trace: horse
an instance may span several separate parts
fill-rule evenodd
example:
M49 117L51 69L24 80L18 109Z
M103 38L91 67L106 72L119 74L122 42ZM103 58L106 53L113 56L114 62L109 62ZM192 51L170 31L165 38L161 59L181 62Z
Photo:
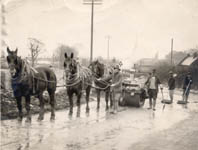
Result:
M56 76L54 72L50 69L47 67L40 67L34 68L30 67L30 66L27 61L16 55L18 50L16 47L16 51L11 51L8 46L7 49L8 54L7 58L7 61L9 68L11 76L11 84L13 92L15 98L17 103L18 113L18 121L22 121L23 117L22 106L22 97L25 97L26 104L25 105L27 113L26 123L27 122L31 122L31 117L30 106L31 96L35 96L39 99L40 103L40 110L39 114L38 121L40 121L44 119L44 104L43 93L46 89L47 90L50 98L51 110L51 120L55 120L55 94L57 82Z
M101 63L97 60L95 61L94 61L89 65L91 66L89 66L92 71L92 72L94 79L94 84L96 85L97 101L97 109L101 108L100 107L100 92L103 91L105 92L106 109L107 111L109 108L108 104L109 98L110 97L110 106L111 108L113 104L112 99L110 96L110 87L111 82L110 81L112 78L112 76L110 72L106 70L109 70L105 65Z
M74 54L72 52L69 58L66 52L65 54L64 67L64 70L66 78L66 80L65 78L66 84L67 94L69 98L70 109L69 110L69 115L72 115L73 111L73 94L76 94L77 98L77 106L80 107L80 103L82 94L82 91L85 90L86 92L86 111L88 114L89 110L89 97L91 88L92 80L92 75L91 70L86 67L81 66L74 58Z

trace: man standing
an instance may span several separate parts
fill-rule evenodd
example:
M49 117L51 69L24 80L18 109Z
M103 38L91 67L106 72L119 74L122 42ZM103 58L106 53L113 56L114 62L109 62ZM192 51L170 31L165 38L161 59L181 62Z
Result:
M192 79L191 74L192 73L188 72L184 80L183 87L183 100L185 100L187 104L188 100L188 97L189 95L192 82Z
M155 68L152 72L152 74L148 79L145 84L146 84L148 88L149 100L149 106L151 106L147 109L152 109L152 107L154 111L156 110L155 105L156 107L156 101L158 92L158 88L161 83L159 79L156 75L156 71ZM162 90L162 85L161 88Z
M117 64L114 68L112 76L112 84L110 88L112 89L110 89L111 91L111 97L113 101L113 113L117 113L118 109L118 103L121 97L122 93L122 74L120 72L120 66Z
M169 93L171 104L173 102L173 98L175 86L175 78L173 76L173 72L171 71L169 72L170 78L169 76L168 83Z

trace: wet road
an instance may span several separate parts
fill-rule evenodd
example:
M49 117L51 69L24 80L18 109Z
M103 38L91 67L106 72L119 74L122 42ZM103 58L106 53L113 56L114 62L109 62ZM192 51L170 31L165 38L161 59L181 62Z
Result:
M56 120L53 122L50 121L50 113L45 113L44 121L41 122L37 122L38 115L33 115L31 124L25 123L25 119L22 123L18 123L17 120L11 120L1 121L1 149L6 150L82 150L88 150L86 149L95 150L119 150L132 149L134 144L140 142L147 137L171 128L182 121L188 119L193 112L197 112L198 104L198 95L190 94L190 103L186 106L176 104L176 100L173 105L166 105L164 112L162 109L164 105L160 103L161 99L161 94L159 93L157 106L157 110L154 112L151 110L147 110L148 104L148 99L143 108L120 108L120 112L115 115L104 110L105 106L104 99L101 100L101 109L96 112L96 101L90 102L90 114L85 114L85 105L81 105L81 109L74 108L73 116L68 117L68 110L56 111ZM180 93L176 92L175 100L181 99ZM167 98L167 93L165 92L163 97ZM137 144L136 149L138 150Z

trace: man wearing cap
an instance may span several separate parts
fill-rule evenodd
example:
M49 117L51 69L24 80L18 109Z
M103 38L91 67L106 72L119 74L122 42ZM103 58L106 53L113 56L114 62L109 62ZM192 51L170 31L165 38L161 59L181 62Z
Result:
M169 73L170 78L169 76L168 82L169 94L169 95L171 103L173 102L173 98L175 86L175 78L173 77L173 73L171 70Z
M183 98L187 103L188 101L188 97L189 95L192 82L192 77L190 72L188 72L184 80L183 87Z
M161 83L159 79L156 75L156 71L157 70L153 69L152 74L147 80L145 83L145 86L146 84L148 88L149 100L149 106L151 106L147 109L152 109L152 107L154 111L156 110L155 105L156 107L156 102L158 91L159 84L161 89L162 89L162 86L160 85Z
M111 96L113 103L113 112L111 113L117 113L118 109L118 103L121 97L122 89L122 74L120 72L120 67L119 65L115 65L112 75L112 83L110 88L111 92Z

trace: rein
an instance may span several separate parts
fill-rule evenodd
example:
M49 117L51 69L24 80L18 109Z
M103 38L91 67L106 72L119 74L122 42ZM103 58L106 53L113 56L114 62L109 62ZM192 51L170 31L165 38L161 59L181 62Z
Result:
M94 82L98 82L99 83L107 85L103 88L102 88L98 86L94 86L92 85L93 88L101 90L106 90L110 85L110 83L102 79L96 74L98 73L92 72L94 78ZM100 78L100 79L99 81L98 78ZM95 83L95 85L96 85L96 84Z
M71 87L76 85L82 81L83 83L84 84L85 84L92 87L93 88L101 90L105 90L110 86L109 83L104 80L98 81L99 82L104 83L102 84L107 84L107 86L103 88L96 86L85 81L86 77L87 76L89 76L87 72L87 74L86 73L82 71L83 72L79 71L83 68L78 62L77 72L74 74L73 75L74 77L70 79L65 79L66 81L66 85L65 85L67 89L67 87ZM98 79L95 77L94 80L95 81ZM69 82L71 83L68 83Z
M71 87L74 86L77 84L81 81L79 75L77 73L74 74L75 75L73 78L70 79L65 79L66 84L65 85L66 87ZM69 82L70 82L70 85ZM74 81L75 81L75 82ZM73 82L74 82L74 83Z
M70 79L65 78L67 79L65 79L66 84L64 85L67 87L65 88L74 86L81 82L80 76L79 73L79 68L78 66L78 71L74 74L73 75L74 77ZM73 84L73 82L74 82L74 83ZM69 85L69 83L70 83L70 84Z
M22 82L25 78L26 76L27 78L27 73L25 69L27 66L27 62L26 62L21 59L20 58L22 65L22 69L18 75L16 76L18 77L14 77L10 78L13 80L11 81L17 81L18 83ZM21 79L18 81L16 80Z
M46 82L51 83L56 83L56 81L51 81L35 77L34 75L34 71L35 69L30 66L27 61L21 59L22 63L22 69L18 76L16 78L12 78L13 81L18 79L19 78L21 79L17 82L19 83L24 80L27 76L31 74L32 71L33 80L34 79L38 79L37 80Z

